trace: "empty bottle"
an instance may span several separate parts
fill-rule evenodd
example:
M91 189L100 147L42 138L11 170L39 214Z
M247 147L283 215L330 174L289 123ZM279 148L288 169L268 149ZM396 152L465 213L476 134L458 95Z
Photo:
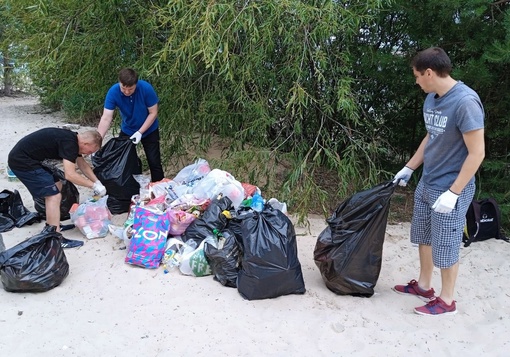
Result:
M263 210L264 206L264 200L260 194L256 193L255 193L252 198L251 207L254 210L258 212L260 212Z

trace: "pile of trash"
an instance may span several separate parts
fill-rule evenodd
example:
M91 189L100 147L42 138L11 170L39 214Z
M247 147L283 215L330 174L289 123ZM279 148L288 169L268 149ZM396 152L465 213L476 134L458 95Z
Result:
M126 251L125 262L134 266L151 269L162 267L164 274L176 269L182 274L195 277L211 276L224 286L236 288L242 297L249 300L266 299L291 294L304 294L305 286L298 255L295 229L287 214L287 205L274 198L265 200L260 189L255 185L240 182L228 172L211 168L206 160L200 159L185 167L172 179L150 182L150 176L141 174L141 166L133 144L129 141L113 138L95 156L94 172L107 188L108 195L101 198L93 198L80 204L76 189L72 183L66 182L70 189L62 191L62 208L85 237L91 239L106 237L110 232L124 242ZM390 181L358 193L340 203L335 211L327 221L328 225L319 236L314 251L314 260L328 289L339 295L372 296L381 268L382 252L390 200L397 184ZM69 266L61 245L62 235L58 232L44 231L7 250L0 245L0 279L6 291L31 292L46 291L59 285L69 273ZM23 206L18 192L5 190L1 192L0 232L41 220L39 214L30 212ZM128 213L122 226L113 226L112 214ZM45 210L41 201L39 211Z
M164 274L176 269L185 275L199 277L211 275L224 286L237 288L243 297L250 300L269 298L290 294L301 294L306 291L297 251L296 237L293 225L287 214L287 206L275 198L265 201L258 186L240 182L228 172L218 169L211 169L207 160L199 159L185 167L172 179L164 179L158 182L150 182L150 177L142 174L134 174L133 178L139 183L139 192L132 196L127 217L122 227L111 225L111 214L107 214L110 198L106 196L97 201L90 201L73 208L71 215L73 222L88 239L106 237L105 228L125 243L126 247L125 263L154 270L162 265Z

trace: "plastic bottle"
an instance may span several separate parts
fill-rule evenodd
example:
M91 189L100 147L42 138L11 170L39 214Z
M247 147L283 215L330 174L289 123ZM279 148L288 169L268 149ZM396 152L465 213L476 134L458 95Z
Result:
M256 193L255 193L252 198L251 207L254 210L258 212L260 212L263 210L264 206L264 200L260 194Z
M216 240L217 244L216 248L220 250L223 249L224 245L226 240L222 232L221 232L217 229L213 229L213 233Z

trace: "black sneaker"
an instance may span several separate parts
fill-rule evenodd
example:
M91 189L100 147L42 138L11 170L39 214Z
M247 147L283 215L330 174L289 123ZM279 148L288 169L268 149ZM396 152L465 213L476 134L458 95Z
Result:
M72 240L62 237L61 242L61 247L65 249L66 248L76 248L84 245L84 242L82 241L76 240Z
M75 224L68 224L64 225L62 224L60 225L60 229L61 233L63 231L70 230L75 228Z
M62 237L61 240L61 247L65 249L66 248L74 248L79 247L84 245L83 241L76 240L72 240ZM56 232L56 226L46 224L41 233L52 233ZM72 225L66 225L69 226L73 226L71 227L66 229L70 229L74 228L74 224Z
M56 232L56 226L50 225L49 226L46 222L44 229L43 227L42 233ZM75 224L61 224L60 227L60 232L73 229L75 228Z

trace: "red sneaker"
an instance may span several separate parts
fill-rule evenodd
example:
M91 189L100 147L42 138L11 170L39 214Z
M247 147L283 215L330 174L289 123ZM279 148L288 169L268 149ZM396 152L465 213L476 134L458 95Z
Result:
M447 305L439 296L425 305L414 309L414 312L421 315L453 315L457 313L456 305L455 301L452 301L451 305Z
M429 289L430 290L425 290L419 287L417 281L413 279L406 285L397 285L393 287L393 290L398 293L401 294L413 295L427 302L435 298L435 292L433 288Z

